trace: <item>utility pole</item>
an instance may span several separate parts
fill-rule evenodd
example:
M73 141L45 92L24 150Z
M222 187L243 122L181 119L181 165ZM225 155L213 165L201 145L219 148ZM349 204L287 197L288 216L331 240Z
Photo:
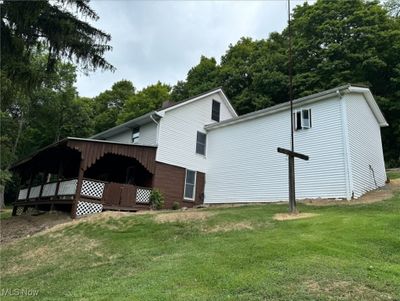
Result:
M295 152L294 147L294 121L293 98L293 73L292 50L292 42L291 19L291 13L290 0L288 0L288 40L289 44L288 55L288 64L289 86L289 90L290 116L290 134L291 132L290 150L278 147L277 151L284 154L288 156L288 170L289 192L289 213L297 213L296 203L295 184L295 157L305 160L309 160L309 156Z

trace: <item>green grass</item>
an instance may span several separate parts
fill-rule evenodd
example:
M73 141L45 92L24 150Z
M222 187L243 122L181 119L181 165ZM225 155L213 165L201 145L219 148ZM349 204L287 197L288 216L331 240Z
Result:
M11 217L12 215L12 208L11 206L7 206L1 211L0 212L0 219L7 219Z
M320 214L308 219L279 222L272 219L273 214L286 211L286 205L263 205L201 210L212 214L207 220L182 222L156 223L153 215L140 215L78 223L63 229L2 246L1 253L1 289L27 288L39 290L39 300L276 300L400 300L400 194L390 200L373 204L345 206L336 205L321 207L299 205L300 211ZM2 300L22 300L16 297L2 297ZM38 297L24 297L24 300L38 300Z
M394 171L387 171L387 175L389 178L390 179L396 179L400 178L400 171L396 171L392 170Z

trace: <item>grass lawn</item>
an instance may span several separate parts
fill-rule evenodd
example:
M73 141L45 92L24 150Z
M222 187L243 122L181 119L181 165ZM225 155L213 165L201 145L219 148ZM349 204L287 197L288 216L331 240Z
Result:
M390 179L399 179L400 177L400 170L398 169L394 170L389 170L387 171L387 175L389 178Z
M346 206L335 205L322 207L299 205L300 211L319 214L312 218L278 222L272 219L274 213L286 212L286 205L265 205L202 209L193 213L181 212L177 214L189 214L186 221L173 219L177 213L146 214L83 220L64 228L3 245L1 249L1 289L39 289L39 297L1 297L4 300L127 300L400 300L400 194L393 198L379 203Z
M6 219L11 218L12 212L12 206L7 206L1 211L0 212L0 219Z

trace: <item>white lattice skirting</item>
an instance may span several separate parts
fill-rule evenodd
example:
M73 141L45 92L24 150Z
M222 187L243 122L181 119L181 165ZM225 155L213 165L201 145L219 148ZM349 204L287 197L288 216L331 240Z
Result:
M149 204L150 202L151 189L146 189L138 188L136 192L136 203L141 204Z
M103 206L102 204L87 202L78 201L77 212L77 216L81 216L90 214L102 212L103 208Z
M105 183L101 182L97 182L85 180L83 180L81 191L81 195L86 196L97 198L101 199L102 197L105 185Z

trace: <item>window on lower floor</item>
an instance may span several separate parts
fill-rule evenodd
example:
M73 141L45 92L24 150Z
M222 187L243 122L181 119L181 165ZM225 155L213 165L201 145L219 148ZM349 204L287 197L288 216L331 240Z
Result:
M137 143L139 142L140 128L135 128L134 130L133 128L132 135L132 143Z
M189 200L194 200L195 193L196 179L196 171L188 170L186 170L185 182L184 193L184 199Z
M294 117L294 129L296 130L307 129L311 128L312 124L311 123L311 109L304 109L300 110L297 110L294 114L293 119Z

